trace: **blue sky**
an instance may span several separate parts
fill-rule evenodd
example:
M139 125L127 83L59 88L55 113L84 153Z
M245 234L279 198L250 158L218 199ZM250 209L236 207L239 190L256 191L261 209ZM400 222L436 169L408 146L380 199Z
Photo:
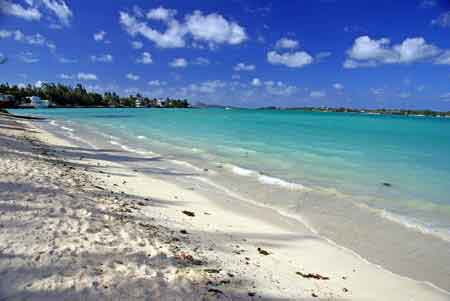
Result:
M385 1L351 0L247 1L236 0L212 1L124 1L97 0L91 1L47 0L0 0L0 55L9 58L1 67L0 81L16 84L40 84L44 82L59 82L71 85L81 83L89 89L100 93L112 90L122 94L139 93L152 97L176 97L187 98L192 102L198 101L251 107L271 105L278 106L328 106L426 108L450 110L450 5L448 1L432 0Z

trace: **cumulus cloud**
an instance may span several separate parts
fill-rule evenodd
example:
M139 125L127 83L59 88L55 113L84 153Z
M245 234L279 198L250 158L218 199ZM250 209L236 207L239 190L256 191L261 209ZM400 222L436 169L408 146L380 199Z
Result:
M73 14L72 12L64 0L55 0L25 1L27 6L21 5L8 0L0 0L0 13L7 15L18 17L24 19L28 21L35 21L40 20L44 16L42 11L49 12L46 19L52 20L52 16L56 17L61 24L65 26L69 26ZM56 24L51 24L53 28L58 27Z
M169 65L170 67L177 68L183 68L187 67L188 63L187 63L186 59L182 58L176 58L170 62Z
M255 65L249 64L248 65L244 63L237 63L239 64L235 65L233 69L236 71L252 71L256 69Z
M275 82L273 81L266 81L263 83L266 89L267 93L274 95L281 96L289 96L293 94L298 90L296 86L286 84L280 81Z
M27 51L28 52L23 52L19 53L17 57L18 57L19 60L25 63L36 63L40 61L40 59L34 56L35 55L31 52Z
M67 5L64 0L42 0L42 2L47 8L49 10L56 16L63 25L69 25L73 14L69 7Z
M424 0L420 3L420 7L423 8L431 8L436 6L437 4L435 0Z
M81 72L77 74L77 78L80 80L91 81L99 80L98 79L96 75L92 73L87 73Z
M101 31L94 33L93 37L95 41L103 41L107 33L105 31L101 30Z
M372 88L371 87L370 92L376 96L380 96L380 95L384 94L384 90L381 88Z
M110 54L103 54L98 56L94 55L93 55L90 57L92 62L110 63L113 62L113 56Z
M280 48L291 49L297 48L299 46L299 42L296 40L291 39L287 38L282 38L276 42L276 48Z
M160 7L155 9L151 9L146 16L150 21L162 21L166 27L165 31L159 31L153 28L138 14L133 14L121 11L119 14L119 21L123 28L132 36L140 35L155 43L158 47L165 48L176 48L185 47L187 43L186 41L189 37L198 42L204 42L213 47L218 44L229 44L234 45L239 44L247 39L245 29L235 22L227 20L219 14L214 13L206 15L197 10L180 20L175 19L176 11Z
M217 89L226 87L227 84L225 82L218 80L209 80L211 81L207 81L196 84L193 84L189 85L189 90L193 92L206 93L214 93L218 90Z
M423 37L409 38L405 39L401 44L391 45L390 39L385 38L377 39L372 39L368 36L363 36L356 38L353 45L347 52L347 58L343 65L345 68L374 67L383 64L403 64L412 63L435 57L442 52L438 47L427 43Z
M58 60L60 63L65 64L77 63L77 60L75 59L71 59L63 57L60 57Z
M188 30L196 40L199 40L211 43L215 43L219 44L226 43L234 45L239 44L246 40L247 38L244 28L234 22L227 21L224 17L218 14L214 13L207 15L203 15L201 11L194 11L194 13L186 17L186 26Z
M136 60L137 63L142 64L151 64L153 62L151 54L148 52L143 52L140 57Z
M443 51L435 60L435 64L446 65L450 65L450 50L445 50L447 51Z
M322 61L326 58L332 55L332 53L331 52L323 51L325 52L320 52L315 55L315 62L317 62L315 63L320 62Z
M153 86L163 86L167 84L165 81L156 80L152 80L148 82L148 85Z
M206 58L202 57L197 57L193 62L194 65L208 65L210 64L210 60Z
M143 43L139 41L132 41L132 47L133 49L137 49L138 50L143 48Z
M251 84L253 86L258 87L262 85L262 83L260 79L258 78L253 78Z
M449 93L445 93L441 95L440 94L440 98L446 100L450 100L450 91Z
M58 76L62 79L66 80L73 79L74 77L74 75L64 74L65 73L61 74Z
M434 19L431 21L432 25L434 25L444 27L450 27L450 10L439 15L438 18Z
M31 45L44 46L48 47L50 50L54 50L56 48L55 44L51 41L47 40L44 36L39 33L32 35L27 35L22 32L23 31L17 30L0 30L0 39L5 39L10 38L15 40L16 41L24 43Z
M146 16L148 19L157 20L166 21L173 18L177 13L177 11L173 9L167 9L161 6L159 7L154 9L150 9Z
M302 51L299 51L291 53L290 52L284 53L279 53L275 51L271 51L267 53L267 59L269 63L276 65L284 65L288 67L295 68L300 68L310 64L314 61L313 57L306 52Z
M13 3L12 1L4 0L0 0L0 11L2 14L9 15L21 18L29 21L40 20L42 16L41 12L36 8L34 7L25 7L19 4Z
M326 96L326 92L324 91L319 90L317 91L311 91L309 95L312 98L322 98Z
M130 80L136 81L140 79L140 76L136 75L132 73L128 73L127 75L126 73L126 78Z
M185 46L185 42L184 38L185 32L184 30L176 20L172 20L168 25L168 27L166 31L162 33L150 27L149 27L147 23L139 20L136 17L125 12L120 12L120 23L125 30L133 37L138 35L138 34L144 37L153 42L158 46L162 48L177 48Z
M339 90L343 90L344 88L344 86L340 83L334 83L333 86L334 89Z

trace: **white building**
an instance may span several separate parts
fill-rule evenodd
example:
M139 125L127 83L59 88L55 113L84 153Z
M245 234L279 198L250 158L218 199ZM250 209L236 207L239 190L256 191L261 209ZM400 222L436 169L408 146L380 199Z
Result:
M33 96L29 97L30 101L30 105L34 107L35 108L47 108L49 106L49 102L48 100L44 100L37 96Z

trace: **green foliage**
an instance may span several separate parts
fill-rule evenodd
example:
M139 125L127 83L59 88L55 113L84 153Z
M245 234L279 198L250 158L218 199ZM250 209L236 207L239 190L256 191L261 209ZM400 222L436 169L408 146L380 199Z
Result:
M114 92L105 92L103 95L95 92L88 92L81 84L77 84L75 87L67 86L60 84L46 83L39 87L28 85L24 87L20 87L16 85L10 86L8 83L0 84L0 93L14 95L17 105L25 104L29 101L25 97L34 96L38 96L51 102L53 106L70 107L136 107L137 103L142 107L157 107L180 108L185 108L189 107L188 101L168 98L164 101L160 101L142 96L138 94L125 97L121 97Z

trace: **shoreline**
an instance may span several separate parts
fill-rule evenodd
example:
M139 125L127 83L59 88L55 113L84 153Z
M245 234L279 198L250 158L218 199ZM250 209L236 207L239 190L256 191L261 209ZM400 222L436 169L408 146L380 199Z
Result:
M146 205L142 210L131 208L124 208L136 212L148 221L157 221L167 228L178 228L169 237L184 240L189 237L184 247L191 250L195 259L199 253L205 262L214 262L212 269L222 269L219 273L199 272L194 269L188 273L204 279L195 292L196 297L220 298L233 296L236 300L253 298L252 293L267 300L310 298L315 295L320 298L371 299L404 299L409 298L450 300L450 295L427 284L396 275L373 264L368 263L348 251L342 250L316 235L297 222L287 219L270 209L265 209L227 197L224 201L220 191L212 191L212 196L217 194L217 199L200 194L202 184L198 182L187 182L181 185L172 183L141 172L136 172L120 163L117 158L132 160L143 160L125 152L112 152L81 149L39 129L41 139L47 139L49 146L40 143L40 147L50 153L50 160L55 155L63 162L70 162L78 172L93 175L92 185L115 191L114 198L124 194L140 199L165 200L149 210ZM300 276L297 271L304 275L317 273L331 279L311 279ZM184 215L181 211L194 212L194 216ZM150 157L146 162L150 165L155 158ZM122 232L121 226L117 224L117 230ZM27 150L33 155L36 149ZM127 203L122 201L123 207L128 207ZM0 235L6 234L0 228ZM0 266L0 273L6 267ZM38 214L35 219L43 219ZM20 242L25 245L31 241ZM232 278L226 273L233 273ZM92 204L97 205L94 198ZM181 233L183 229L187 234Z

